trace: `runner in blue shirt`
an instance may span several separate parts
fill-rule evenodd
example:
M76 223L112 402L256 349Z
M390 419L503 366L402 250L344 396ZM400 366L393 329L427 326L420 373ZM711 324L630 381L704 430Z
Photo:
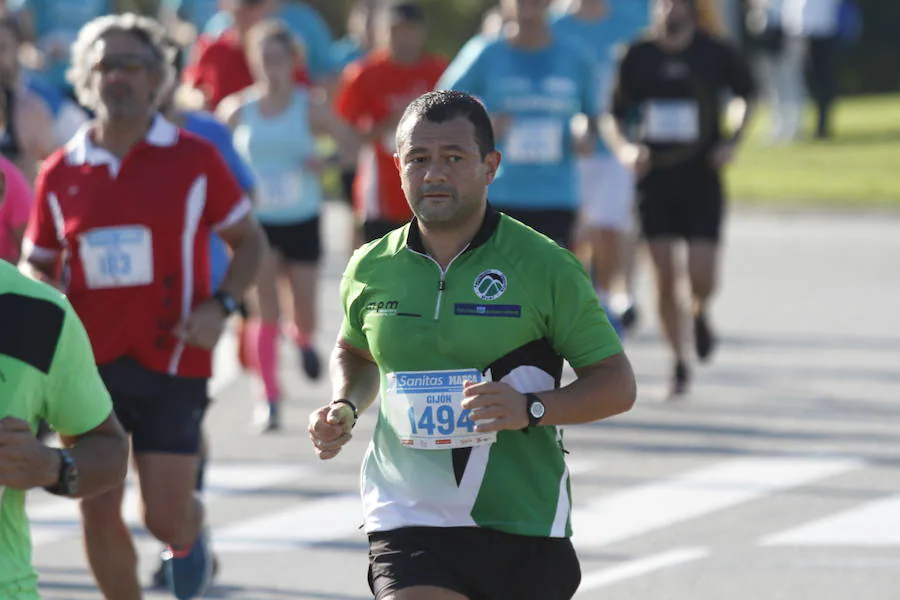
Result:
M501 9L510 21L501 35L493 39L479 36L468 43L448 68L438 85L438 89L457 89L480 97L493 117L504 161L492 186L491 201L494 206L551 238L564 247L571 247L579 201L574 151L592 152L596 141L596 120L599 108L596 90L596 62L588 49L579 41L554 34L550 27L548 10L551 0L524 3L513 0L502 0ZM581 136L572 136L572 121L577 115L587 115L589 126Z

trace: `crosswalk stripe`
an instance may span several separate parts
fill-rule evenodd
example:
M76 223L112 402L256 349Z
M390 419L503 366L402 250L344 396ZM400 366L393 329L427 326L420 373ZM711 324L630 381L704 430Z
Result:
M574 543L580 548L603 546L660 529L719 510L861 467L859 461L794 458L750 458L725 462L609 495L575 506L573 520L575 530ZM359 494L336 495L298 503L273 512L213 527L213 541L218 552L255 552L292 549L359 536L364 539L359 527L363 519ZM261 464L214 464L209 469L205 497L209 503L230 495L268 488L308 475L313 469L301 465ZM29 508L34 546L80 535L80 516L76 502L46 496ZM141 525L137 489L129 484L124 505L125 522L134 528ZM590 472L594 465L588 461L569 463L572 473ZM899 497L888 507L885 511L896 511L900 505Z
M261 552L293 549L306 546L349 538L357 534L363 539L359 528L363 520L361 500L358 494L332 496L298 505L281 511L220 528L214 528L212 534L214 546L217 552ZM576 474L588 472L596 468L596 462L585 460L568 461L570 473Z
M318 543L341 540L358 533L362 540L364 536L359 528L363 520L361 498L357 493L327 497L292 507L282 511L213 530L213 545L217 552L239 552L288 550Z
M580 506L576 503L573 513L574 543L577 547L593 547L607 545L669 526L715 511L724 509L774 493L840 474L863 466L859 461L794 458L748 458L721 463L658 482L640 486L601 498Z
M644 575L654 571L701 559L709 555L709 550L705 548L681 548L631 561L583 575L577 596L584 592L592 590Z
M272 464L226 464L211 464L206 472L207 486L204 496L208 503L231 495L249 492L274 486L301 477L310 470L301 466ZM31 524L33 546L37 546L57 541L80 534L80 514L78 503L72 500L38 495L29 499L28 513ZM141 526L140 504L138 490L129 480L123 503L123 514L128 525L134 527Z
M765 537L760 544L765 546L834 546L885 547L900 546L900 495L893 495L807 524Z

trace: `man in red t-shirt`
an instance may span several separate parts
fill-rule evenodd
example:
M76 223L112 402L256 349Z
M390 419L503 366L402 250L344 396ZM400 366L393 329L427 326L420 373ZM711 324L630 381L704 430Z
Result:
M424 14L420 6L410 3L397 3L383 10L378 18L378 38L380 49L347 67L343 73L336 101L336 110L361 136L365 144L361 150L354 188L354 206L357 216L362 222L366 241L377 239L409 220L412 215L400 185L400 178L393 161L396 127L400 117L411 100L433 89L447 65L446 59L424 52L425 29Z
M201 35L193 51L193 58L190 65L185 69L182 79L184 83L201 91L206 101L206 109L213 113L221 101L227 97L245 89L255 82L246 54L245 44L247 35L254 26L263 20L272 17L276 6L272 0L235 0L232 10L234 25L215 38ZM301 85L310 85L310 80L305 69L298 68L295 74L295 81Z
M105 383L112 396L116 414L131 437L148 530L168 547L167 580L177 598L193 598L209 584L212 557L204 527L204 508L194 494L201 424L208 402L207 385L211 372L211 353L226 320L253 281L267 246L263 234L252 214L251 205L213 146L182 131L155 112L171 68L164 43L166 33L155 21L134 15L104 16L85 25L73 47L72 82L80 101L98 115L70 143L47 158L37 179L35 200L24 241L22 271L52 284L58 259L65 259L66 282L61 285L86 328ZM106 598L140 598L134 543L121 515L122 486L82 502L86 551L99 588ZM233 259L218 292L212 293L209 272L209 235L215 230L233 250Z

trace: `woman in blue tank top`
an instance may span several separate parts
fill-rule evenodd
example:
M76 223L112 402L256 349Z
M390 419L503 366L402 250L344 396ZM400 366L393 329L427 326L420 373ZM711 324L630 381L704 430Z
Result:
M302 366L308 377L315 380L320 374L320 362L312 344L316 318L317 269L321 251L319 223L323 199L319 176L325 164L317 155L315 135L328 134L342 141L346 136L345 130L324 101L313 98L307 89L297 87L293 78L294 70L303 59L303 49L288 29L280 21L267 21L257 25L248 37L248 57L257 83L221 104L220 115L234 131L235 148L252 170L255 182L255 213L267 233L272 251L259 275L256 298L259 322L248 327L249 342L265 390L266 402L257 415L264 432L280 428L279 407L282 395L277 376L277 349L282 310L279 304L279 286L287 283L294 306L285 309L294 317L287 332L299 348Z

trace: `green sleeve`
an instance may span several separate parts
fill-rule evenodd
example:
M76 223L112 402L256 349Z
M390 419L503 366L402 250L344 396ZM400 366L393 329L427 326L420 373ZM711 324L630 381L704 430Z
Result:
M341 280L340 290L343 313L343 319L340 332L340 337L355 347L368 351L369 349L368 341L363 330L361 303L361 297L366 285L358 281L352 276L351 267L348 268Z
M66 302L64 323L47 379L44 417L52 428L64 436L75 436L83 434L100 425L112 413L112 400L98 372L89 338L80 320L70 305Z
M584 367L624 351L621 342L601 305L588 275L576 257L567 251L561 250L558 254L560 260L546 271L552 276L551 285L552 311L547 315L550 341L555 350L574 368Z

